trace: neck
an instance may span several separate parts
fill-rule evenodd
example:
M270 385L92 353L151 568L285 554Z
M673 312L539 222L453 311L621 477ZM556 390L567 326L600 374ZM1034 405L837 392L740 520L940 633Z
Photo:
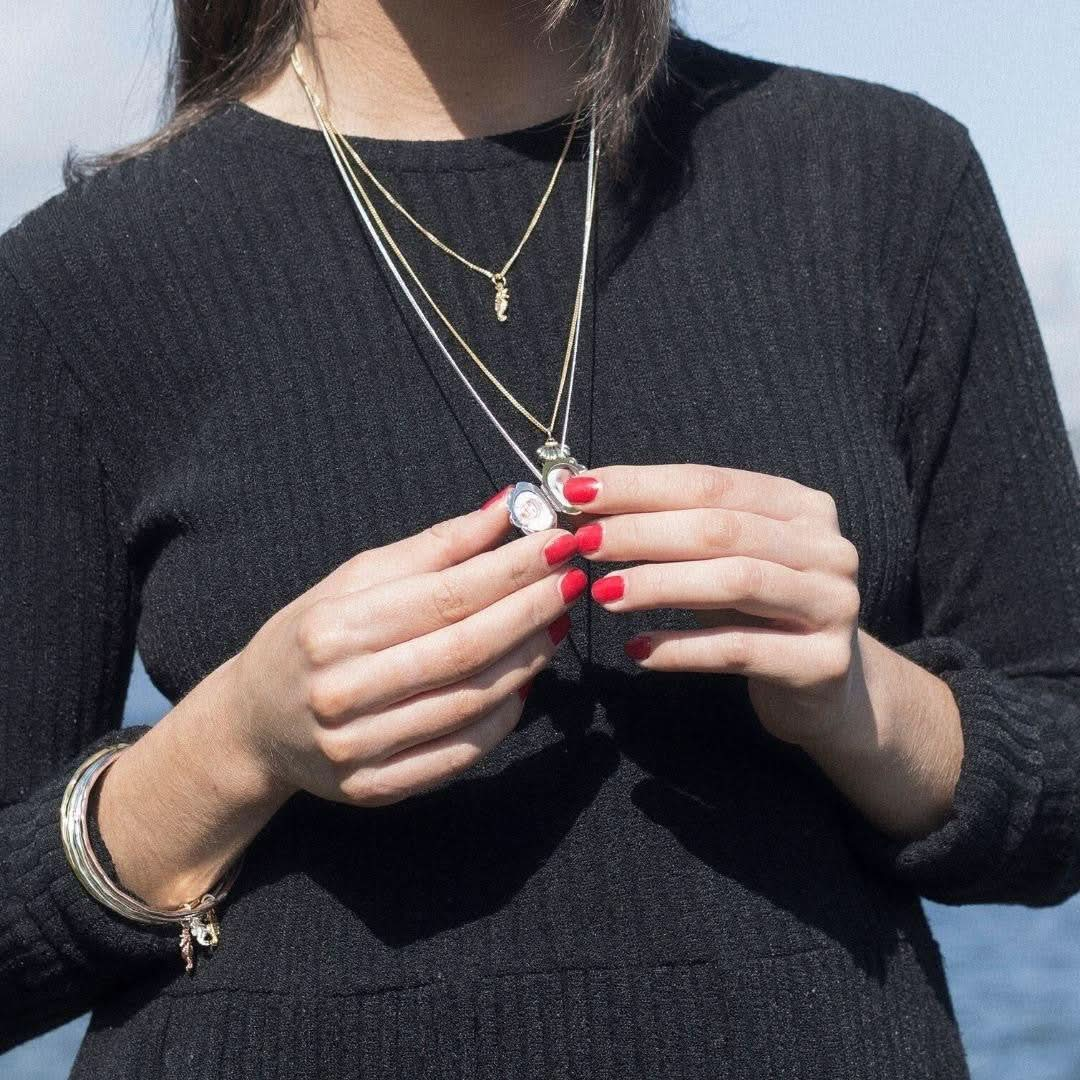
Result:
M314 75L336 125L345 133L383 138L450 139L500 133L534 125L573 110L575 80L582 66L589 37L581 23L566 19L550 34L543 33L544 2L537 0L339 0L319 0L310 11L311 41L300 48L311 79ZM286 121L311 128L315 122L291 67L288 63L268 85L242 99L252 107Z

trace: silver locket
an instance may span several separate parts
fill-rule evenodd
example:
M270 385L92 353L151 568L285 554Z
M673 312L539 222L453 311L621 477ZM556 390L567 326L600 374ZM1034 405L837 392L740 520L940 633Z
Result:
M557 527L559 513L574 515L582 514L582 510L568 502L563 493L563 485L571 476L584 471L584 467L570 455L563 453L557 456L545 457L540 485L526 481L516 483L507 497L507 506L512 524L524 533L531 533Z

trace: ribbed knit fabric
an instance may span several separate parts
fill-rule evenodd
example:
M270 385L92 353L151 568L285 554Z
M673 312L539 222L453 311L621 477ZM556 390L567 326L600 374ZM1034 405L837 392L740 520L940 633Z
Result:
M154 682L174 702L240 647L269 616L350 556L471 508L524 471L400 300L374 256L318 133L231 104L170 145L110 169L48 201L0 238L0 655L1 1041L6 1047L92 1007L75 1077L962 1077L967 1074L941 961L919 901L1054 903L1080 890L1080 484L1031 308L983 168L961 125L916 98L874 85L750 61L676 38L671 64L680 77L655 103L652 127L664 142L639 145L633 190L603 184L569 443L588 465L698 461L780 474L831 492L860 555L861 626L948 681L960 706L966 745L954 815L930 836L901 843L865 822L803 753L762 733L741 677L645 673L624 656L621 643L638 629L694 625L684 611L610 615L585 600L573 609L573 631L533 688L520 724L489 756L443 789L373 810L295 796L256 839L222 915L223 946L185 977L172 933L115 919L85 894L64 863L56 820L64 782L89 747L114 739L136 642ZM388 217L425 280L496 371L535 412L551 407L573 291L585 176L580 138L540 225L511 277L511 321L494 321L490 286ZM424 223L483 264L497 266L513 246L547 178L565 129L538 127L506 136L431 143L354 138L355 145ZM518 440L531 449L537 433L496 403Z

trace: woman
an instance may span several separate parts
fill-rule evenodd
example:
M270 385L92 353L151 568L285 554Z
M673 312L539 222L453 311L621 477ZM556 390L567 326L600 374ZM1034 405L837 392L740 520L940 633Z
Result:
M3 782L5 1046L93 1008L74 1076L961 1077L967 1072L939 955L919 901L1056 903L1080 889L1080 485L1031 309L983 168L962 126L916 98L877 86L741 58L671 33L661 0L609 0L596 6L370 0L201 5L178 0L177 114L159 136L73 183L0 239L3 280ZM91 755L119 744L81 809L102 870L126 895L172 915L212 894L178 956L177 923L145 924L88 892L57 822L66 785ZM154 727L117 732L134 646L174 708ZM526 470L539 429L586 467L554 490ZM538 513L564 499L556 527L512 529L508 486L525 478Z

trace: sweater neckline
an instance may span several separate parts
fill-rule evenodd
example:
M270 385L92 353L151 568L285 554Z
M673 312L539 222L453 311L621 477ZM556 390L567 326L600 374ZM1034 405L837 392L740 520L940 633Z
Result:
M573 113L567 113L523 128L501 133L442 140L385 138L349 134L345 136L367 163L387 169L417 172L469 171L518 166L531 161L555 161L561 151ZM251 144L306 156L327 156L329 152L321 131L283 120L260 111L242 101L234 100L223 106L217 117L219 128L225 134ZM581 123L568 153L568 159L584 158L588 137L587 124Z

